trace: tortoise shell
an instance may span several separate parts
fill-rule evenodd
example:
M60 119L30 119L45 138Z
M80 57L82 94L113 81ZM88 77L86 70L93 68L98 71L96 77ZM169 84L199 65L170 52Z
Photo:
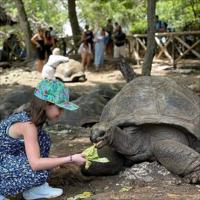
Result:
M169 78L163 77L157 77L143 76L132 80L131 82L125 85L119 93L106 104L101 115L100 122L106 122L112 125L122 127L134 125L151 124L167 124L180 127L188 131L194 135L198 138L200 138L200 98L191 90L185 86L179 85L173 80Z

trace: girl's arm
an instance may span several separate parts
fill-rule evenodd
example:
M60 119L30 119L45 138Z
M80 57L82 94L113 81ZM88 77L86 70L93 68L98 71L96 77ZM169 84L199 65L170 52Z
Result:
M79 165L84 164L85 160L82 156L81 154L76 154L72 156L63 157L51 158L44 158L40 157L40 149L38 141L38 134L37 129L35 125L29 122L25 123L22 123L22 129L24 139L25 147L26 154L31 167L34 170L38 170L51 169L63 164L73 162Z

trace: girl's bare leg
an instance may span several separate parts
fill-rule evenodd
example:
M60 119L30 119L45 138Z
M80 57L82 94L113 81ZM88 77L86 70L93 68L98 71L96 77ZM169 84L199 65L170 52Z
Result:
M92 59L91 54L87 54L86 61L86 71L87 71L89 67L91 62L91 57Z
M81 58L82 56L82 65L84 72L86 70L85 67L86 69L87 58L87 54L83 53L82 52Z
M42 72L43 66L44 64L44 60L37 60L35 64L36 69L38 72Z

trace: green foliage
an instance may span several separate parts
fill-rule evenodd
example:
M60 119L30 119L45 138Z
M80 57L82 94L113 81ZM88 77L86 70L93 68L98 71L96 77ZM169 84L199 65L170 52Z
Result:
M146 20L143 21L141 20L136 23L132 24L132 26L130 28L130 32L136 34L142 34L147 32L147 24Z
M66 10L62 8L62 3L61 5L60 1L54 0L49 1L45 0L26 0L25 2L24 0L26 10L28 17L34 21L34 24L32 24L33 29L38 25L42 25L47 28L50 26L53 26L57 32L62 32L62 27L65 22L66 22L67 18L67 12Z
M192 30L200 28L200 25L196 25L199 24L200 24L200 11L199 13L200 7L200 1L194 0L159 0L157 4L157 9L156 7L157 12L156 12L159 16L160 19L165 21L172 25L177 31L185 30L187 28L188 30L188 24Z
M124 29L129 30L132 25L136 20L138 16L141 16L141 7L143 7L139 5L144 5L144 0L139 1L125 0L117 1L119 0L113 0L109 1L103 0L96 1L90 0L80 0L82 1L77 1L77 5L81 11L79 14L79 18L86 23L84 24L89 23L91 27L95 27L99 25L102 26L102 25L106 25L107 21L107 19L111 18L113 22L117 22L121 24ZM143 14L143 18L145 16L144 12ZM137 11L136 7L137 9L138 7L138 13Z
M147 28L147 10L146 6L147 4L147 0L95 0L76 0L77 9L77 13L81 27L85 25L85 24L89 24L91 28L95 28L98 26L105 26L107 22L107 19L111 18L113 22L117 22L122 25L124 30L129 31L136 33L145 33ZM157 0L156 13L161 20L165 21L176 29L176 31L183 30L200 30L200 0ZM53 26L57 32L62 33L62 26L67 22L68 18L67 4L68 0L23 0L29 21L34 32L36 26L40 24L46 27ZM0 0L6 9L12 16L17 17L17 11L15 4L13 0ZM6 29L10 30L11 29L21 32L17 25L12 27L6 27L0 28L4 31Z
M147 29L147 19L146 15L147 7L146 9L147 0L120 0L122 1L114 0L100 0L96 1L90 0L80 0L82 1L77 1L77 5L81 11L79 14L79 17L83 22L88 23L94 28L97 24L106 24L106 20L109 18L113 19L113 22L117 21L121 24L123 28L132 32L137 33L145 33ZM174 27L177 31L180 30L188 29L188 25L190 25L190 30L199 29L200 19L200 0L158 0L156 8L156 14L159 15L160 19L166 22Z
M0 37L0 47L2 47L3 43L3 41L7 38L8 34L12 32L19 33L20 31L20 29L18 25L11 26L7 25L5 26L0 26L0 31L5 34L1 34ZM15 7L15 3L11 0L0 0L1 4L2 3L1 5L5 8L7 13L12 16L12 18L16 20L17 12L17 8Z
M63 8L62 4L60 1L56 0L23 0L26 12L27 15L31 26L34 33L36 26L41 25L47 28L52 25L56 31L62 33L62 27L66 22L68 17L67 10ZM0 0L3 1L4 6L8 12L12 14L12 16L17 16L17 10L14 1L10 0Z

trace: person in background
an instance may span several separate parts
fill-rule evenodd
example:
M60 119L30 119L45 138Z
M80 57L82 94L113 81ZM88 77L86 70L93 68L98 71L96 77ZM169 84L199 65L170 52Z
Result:
M113 55L113 41L112 37L114 26L113 28L112 20L110 19L107 20L107 24L105 28L105 29L108 34L108 36L106 40L106 52L108 56L112 57Z
M93 42L94 37L93 32L89 29L89 25L85 25L85 31L83 33L82 38L82 42L84 38L85 40L85 37L88 43L89 43L91 47L91 51L94 52L94 40Z
M120 56L124 56L125 49L124 48L126 40L126 35L122 30L121 26L119 25L116 30L114 34L114 58L119 58Z
M105 40L108 34L107 33L104 27L102 27L101 30L97 31L94 38L95 44L95 60L94 58L95 70L97 71L99 70L102 65L103 67L104 61L104 56L105 44Z
M12 114L6 119L0 122L0 160L1 158L0 167L1 172L0 185L0 200L5 200L7 196L14 196L21 192L25 200L29 200L47 198L47 199L57 197L63 194L63 189L50 187L47 181L50 170L58 167L63 164L72 163L79 165L83 165L85 163L85 159L81 154L77 154L60 157L49 157L49 153L51 144L50 137L43 128L43 125L48 121L56 121L63 113L64 109L72 111L78 109L78 106L70 102L69 101L69 90L65 88L63 83L57 80L43 80L35 87L34 95L29 107L26 111Z
M53 28L54 27L49 27L50 36L52 37L56 37L56 34Z
M159 16L157 14L155 17L155 26L156 32L160 33L165 32L167 32L167 28L168 24L166 22L159 20ZM163 45L166 43L166 37L164 36L158 36L159 38L160 43Z
M8 36L3 43L3 51L8 60L18 59L20 58L24 58L25 54L25 49L22 48L21 45L22 47L20 40L19 40L17 35L14 33L9 33Z
M49 56L49 58L47 62L44 66L42 72L42 78L45 79L52 79L56 78L54 76L57 66L61 63L68 62L69 60L69 58L64 56L60 55L60 50L59 48L55 48L54 50L53 48L53 54Z
M114 29L113 33L114 33L118 30L119 24L120 23L116 22L114 24Z
M57 42L58 42L56 33L54 29L52 28L54 27L49 27L50 36L54 39L55 45L56 47Z
M92 57L93 53L92 55L92 50L91 45L88 40L88 36L84 33L84 35L82 37L82 41L80 46L78 50L78 53L82 55L81 56L82 62L81 60L82 66L84 71L87 71L91 61Z
M54 37L51 36L50 31L45 31L45 35L44 39L45 43L44 41L45 56L45 57L47 61L49 57L52 53L52 49L55 48L55 42Z
M167 23L163 21L159 20L159 16L157 14L155 17L155 24L156 32L166 32L167 30Z
M42 70L45 60L45 50L44 45L45 41L44 37L45 37L44 33L44 29L40 27L38 27L37 32L31 39L31 42L36 46L37 54L37 59L35 64L36 68L36 69L38 72L42 72Z

